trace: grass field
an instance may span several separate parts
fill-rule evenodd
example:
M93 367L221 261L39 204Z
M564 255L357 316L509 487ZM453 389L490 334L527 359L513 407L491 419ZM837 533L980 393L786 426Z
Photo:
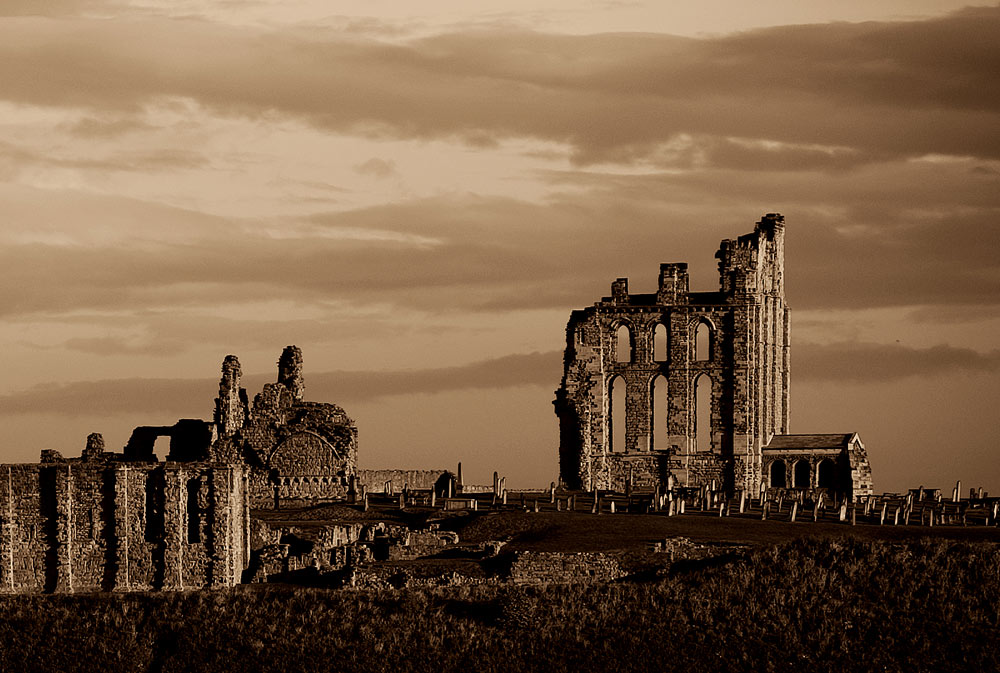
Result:
M621 548L676 534L697 540L752 543L752 549L710 561L681 563L654 579L589 586L484 586L354 592L272 585L246 586L224 591L145 595L11 596L0 599L0 671L592 671L1000 671L1000 555L995 528L889 528L741 521L694 516L685 518L525 514L460 519L467 539L494 539L506 529L514 546ZM993 542L957 538L992 535Z

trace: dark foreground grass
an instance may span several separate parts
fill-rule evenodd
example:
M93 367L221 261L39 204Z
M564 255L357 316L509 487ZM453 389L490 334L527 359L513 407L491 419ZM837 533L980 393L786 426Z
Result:
M1000 551L995 544L930 539L893 543L852 538L812 538L758 549L719 564L678 566L672 575L651 581L594 586L452 588L361 593L275 586L242 587L229 591L150 595L17 596L0 599L0 671L435 671L726 671L999 671Z

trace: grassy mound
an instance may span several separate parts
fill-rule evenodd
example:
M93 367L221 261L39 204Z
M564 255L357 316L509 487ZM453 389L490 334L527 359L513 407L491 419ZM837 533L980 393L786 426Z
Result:
M811 538L757 549L724 561L676 564L670 575L653 581L590 586L526 587L461 587L432 590L345 592L275 586L240 587L229 591L147 595L15 596L0 599L0 670L9 671L385 671L686 671L944 671L999 670L1000 549L994 544L924 539L893 544L857 538Z

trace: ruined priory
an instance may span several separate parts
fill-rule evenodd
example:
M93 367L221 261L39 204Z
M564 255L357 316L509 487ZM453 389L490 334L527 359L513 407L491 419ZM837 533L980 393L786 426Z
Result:
M101 434L90 434L80 458L64 458L57 450L43 450L40 463L0 465L0 593L132 591L230 586L242 582L259 541L252 534L257 512L288 501L311 502L356 501L359 493L376 488L436 491L446 483L442 496L461 487L461 478L444 471L357 470L357 427L338 405L305 401L302 352L291 345L280 355L277 378L251 399L240 385L242 372L236 356L225 357L212 420L182 419L173 425L136 427L121 453L106 451ZM723 242L718 252L720 288L711 292L690 292L686 264L661 264L656 294L629 294L627 278L614 281L610 296L571 315L567 330L564 373L555 403L560 429L559 463L563 489L637 492L713 486L727 493L780 489L824 490L850 500L871 493L871 472L863 445L855 433L789 435L789 312L784 300L783 248L784 224L779 215L767 215L745 236ZM169 451L162 461L153 450L160 438L169 440Z

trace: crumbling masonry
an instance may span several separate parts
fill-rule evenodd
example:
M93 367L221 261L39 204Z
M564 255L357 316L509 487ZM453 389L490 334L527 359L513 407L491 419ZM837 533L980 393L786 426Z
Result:
M784 294L784 219L778 214L767 214L748 235L723 241L717 253L720 279L719 291L691 292L686 263L661 264L656 294L629 294L627 278L619 278L611 285L611 295L583 310L573 311L568 323L563 378L554 403L560 423L560 471L565 487L595 490L709 485L714 482L729 492L758 489L763 485L778 488L823 488L852 496L871 493L871 474L864 448L856 435L789 435L789 313Z
M353 422L338 405L303 402L302 353L291 345L281 354L277 383L267 384L250 405L245 389L240 388L241 367L235 355L225 357L213 421L182 419L172 426L141 426L134 430L122 453L106 452L101 434L91 434L80 458L65 459L55 450L43 450L40 463L0 465L0 593L161 590L229 586L239 583L250 558L250 506L271 505L277 499L309 499L346 496L356 472L357 432ZM161 463L154 451L157 438L169 437L169 452Z

